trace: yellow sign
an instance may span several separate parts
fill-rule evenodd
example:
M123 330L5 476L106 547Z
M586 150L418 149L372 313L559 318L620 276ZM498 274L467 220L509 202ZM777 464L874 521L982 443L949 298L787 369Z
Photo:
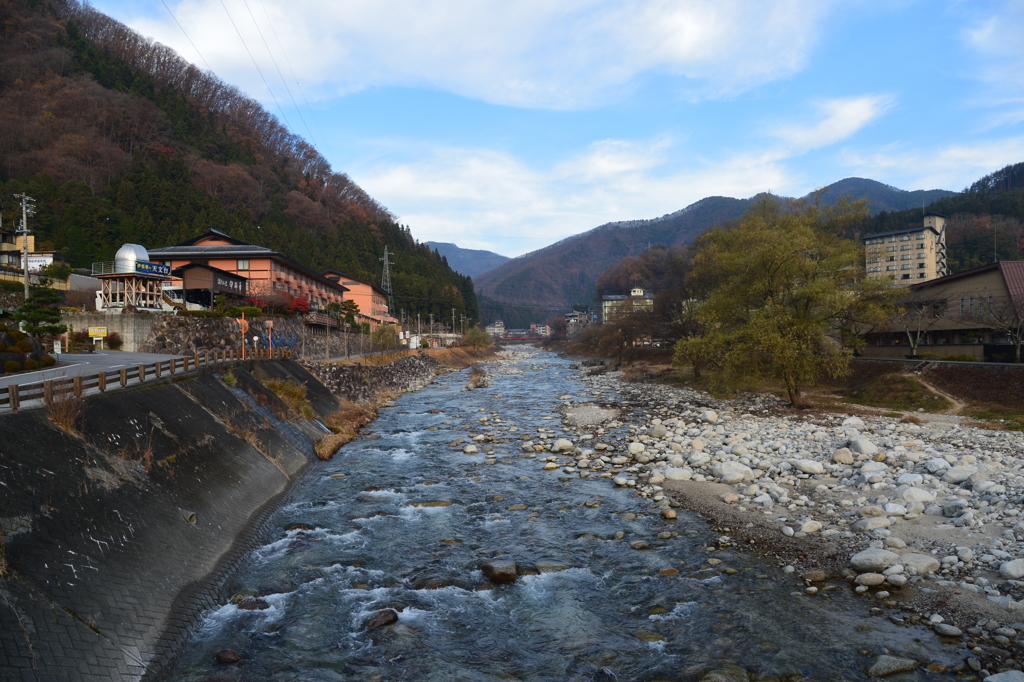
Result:
M107 327L88 327L89 338L102 338L107 336Z

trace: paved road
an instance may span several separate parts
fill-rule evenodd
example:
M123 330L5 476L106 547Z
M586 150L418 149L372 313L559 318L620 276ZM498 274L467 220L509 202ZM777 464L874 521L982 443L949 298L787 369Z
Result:
M12 384L27 384L55 378L68 378L80 375L93 375L103 371L112 371L117 369L168 360L174 357L184 357L160 354L128 352L98 351L93 353L73 354L62 354L60 358L61 364L46 369L9 375L0 375L0 387Z

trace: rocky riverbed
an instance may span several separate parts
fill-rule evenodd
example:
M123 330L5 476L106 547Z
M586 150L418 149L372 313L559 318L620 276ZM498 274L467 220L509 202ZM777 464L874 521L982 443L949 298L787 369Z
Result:
M632 488L670 519L680 506L707 514L724 531L718 546L743 545L781 558L799 590L814 595L830 581L846 581L875 608L897 621L929 623L939 635L964 643L966 669L985 679L1024 679L990 674L1021 668L1024 626L1024 438L1021 433L981 428L923 414L917 419L845 415L777 416L778 400L768 394L719 401L700 391L659 385L623 383L619 373L581 373L582 391L563 397L563 430L540 431L519 447L542 462L539 466L561 477L608 478L610 485Z

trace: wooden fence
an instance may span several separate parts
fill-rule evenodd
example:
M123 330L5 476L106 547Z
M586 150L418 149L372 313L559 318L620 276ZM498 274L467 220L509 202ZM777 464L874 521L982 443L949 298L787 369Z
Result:
M138 385L150 380L157 380L205 367L236 362L242 359L238 350L208 352L190 357L174 358L95 374L45 380L27 384L13 384L0 388L0 409L7 408L16 413L25 401L42 399L45 404L50 404L56 395L81 397L89 393L105 392L109 389L126 388L129 384ZM246 359L292 358L292 351L261 349L247 352Z

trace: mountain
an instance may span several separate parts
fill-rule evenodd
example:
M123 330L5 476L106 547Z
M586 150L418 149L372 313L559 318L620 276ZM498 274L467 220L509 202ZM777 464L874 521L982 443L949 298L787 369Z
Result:
M336 269L364 281L381 282L384 247L389 248L396 313L450 316L452 308L474 320L478 317L472 279L456 272L429 247L412 238L410 230L345 174L336 172L309 142L293 134L258 103L210 73L201 71L167 47L144 37L79 0L2 0L0 10L4 36L0 43L0 196L24 192L36 199L37 213L29 222L39 249L57 249L78 267L110 259L126 241L154 248L179 243L212 227L244 241L276 249L292 259L315 270ZM1 228L11 229L14 213L8 199Z
M509 258L493 252L484 250L464 249L452 243L428 241L424 243L436 251L442 256L446 258L450 267L461 274L473 277L480 275L506 262Z
M686 245L710 226L740 218L759 197L743 199L715 196L700 200L681 210L655 219L626 221L609 223L511 260L473 279L481 302L481 316L486 321L499 316L509 325L509 318L521 324L527 318L544 318L563 312L573 305L586 306L593 302L599 275L627 256L636 256L654 244L668 247ZM855 199L866 199L871 213L905 209L955 194L947 190L905 191L869 179L847 178L828 187L822 195L822 203L831 205L842 196L848 195Z

